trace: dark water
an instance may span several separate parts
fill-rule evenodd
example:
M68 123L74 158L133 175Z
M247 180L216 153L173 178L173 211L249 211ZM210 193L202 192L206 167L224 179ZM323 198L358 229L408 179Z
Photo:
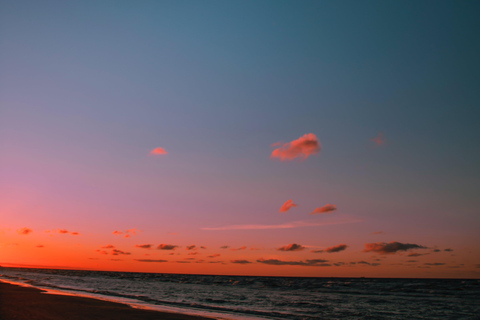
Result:
M101 294L115 299L128 298L152 306L165 306L182 308L192 313L209 311L221 313L230 318L251 317L273 319L480 319L480 280L440 279L382 279L360 278L304 278L282 277L225 276L140 273L16 268L0 268L0 279L26 283L37 287L73 291L83 294Z

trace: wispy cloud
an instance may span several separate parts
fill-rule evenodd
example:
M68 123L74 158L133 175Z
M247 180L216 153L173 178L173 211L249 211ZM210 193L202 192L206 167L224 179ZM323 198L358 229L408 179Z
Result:
M268 225L253 224L243 225L230 225L219 227L210 227L200 228L203 230L255 230L278 229L286 229L304 227L309 227L331 225L338 224L355 223L363 221L359 219L344 219L341 220L326 222L302 221L296 221L282 224Z
M24 228L18 229L17 232L18 234L23 235L28 235L34 232L33 231L33 230L29 228L25 227Z
M412 249L427 249L427 247L420 245L416 244L402 243L394 241L394 242L387 243L383 242L373 243L369 243L365 244L365 248L362 252L376 252L382 254L393 254L399 251L406 251Z
M331 204L328 204L322 207L318 207L312 212L309 214L316 214L331 213L336 210L337 210L337 208L336 206Z
M220 254L215 254L207 256L209 258L213 258L221 256Z
M291 199L289 200L288 200L283 204L279 210L279 212L285 212L289 211L292 207L297 207L297 204L293 203L293 200Z
M198 248L197 249L196 245L188 245L190 246L186 246L186 250L197 250Z
M241 246L243 247L235 248L231 248L230 250L232 251L236 251L245 250L248 248L245 246Z
M165 150L165 149L161 147L158 147L154 149L149 153L152 155L165 155L169 153Z
M299 244L293 243L279 248L277 248L277 250L282 251L300 251L305 249L305 247Z
M297 158L303 159L307 159L311 155L318 153L321 149L321 145L314 133L308 133L297 139L287 143L282 143L278 142L272 145L274 147L279 145L279 148L274 149L271 154L271 158L278 158L282 161L291 161Z
M279 266L283 265L300 266L331 266L331 264L325 263L329 261L327 260L320 259L316 259L301 261L284 261L276 259L264 259L262 258L257 260L258 263L261 263L269 265L275 265Z
M384 145L386 142L385 136L384 136L383 132L379 132L376 137L372 138L371 141L372 141L378 146Z

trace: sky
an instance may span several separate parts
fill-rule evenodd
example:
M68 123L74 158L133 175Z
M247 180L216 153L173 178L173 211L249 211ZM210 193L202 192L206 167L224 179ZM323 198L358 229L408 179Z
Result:
M4 0L0 6L0 265L142 272L276 276L343 277L407 277L480 278L480 103L480 39L479 1L147 1L52 1Z

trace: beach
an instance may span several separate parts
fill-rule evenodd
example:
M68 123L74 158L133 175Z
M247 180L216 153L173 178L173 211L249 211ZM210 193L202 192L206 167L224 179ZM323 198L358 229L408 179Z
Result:
M153 319L192 320L206 320L211 318L176 313L172 313L141 309L136 309L124 304L95 299L67 295L45 294L43 290L31 287L26 287L0 282L0 319L5 320L63 320L67 319L74 320L112 319L119 320L123 319L127 320L136 319L142 320Z

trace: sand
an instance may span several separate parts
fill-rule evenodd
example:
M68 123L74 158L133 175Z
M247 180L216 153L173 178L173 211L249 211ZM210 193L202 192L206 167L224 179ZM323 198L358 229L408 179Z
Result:
M93 320L97 319L99 320L116 319L114 320L155 319L202 320L213 319L199 316L195 316L176 313L171 313L140 309L133 308L125 304L111 302L89 298L41 293L45 291L31 287L26 287L0 282L0 320Z

